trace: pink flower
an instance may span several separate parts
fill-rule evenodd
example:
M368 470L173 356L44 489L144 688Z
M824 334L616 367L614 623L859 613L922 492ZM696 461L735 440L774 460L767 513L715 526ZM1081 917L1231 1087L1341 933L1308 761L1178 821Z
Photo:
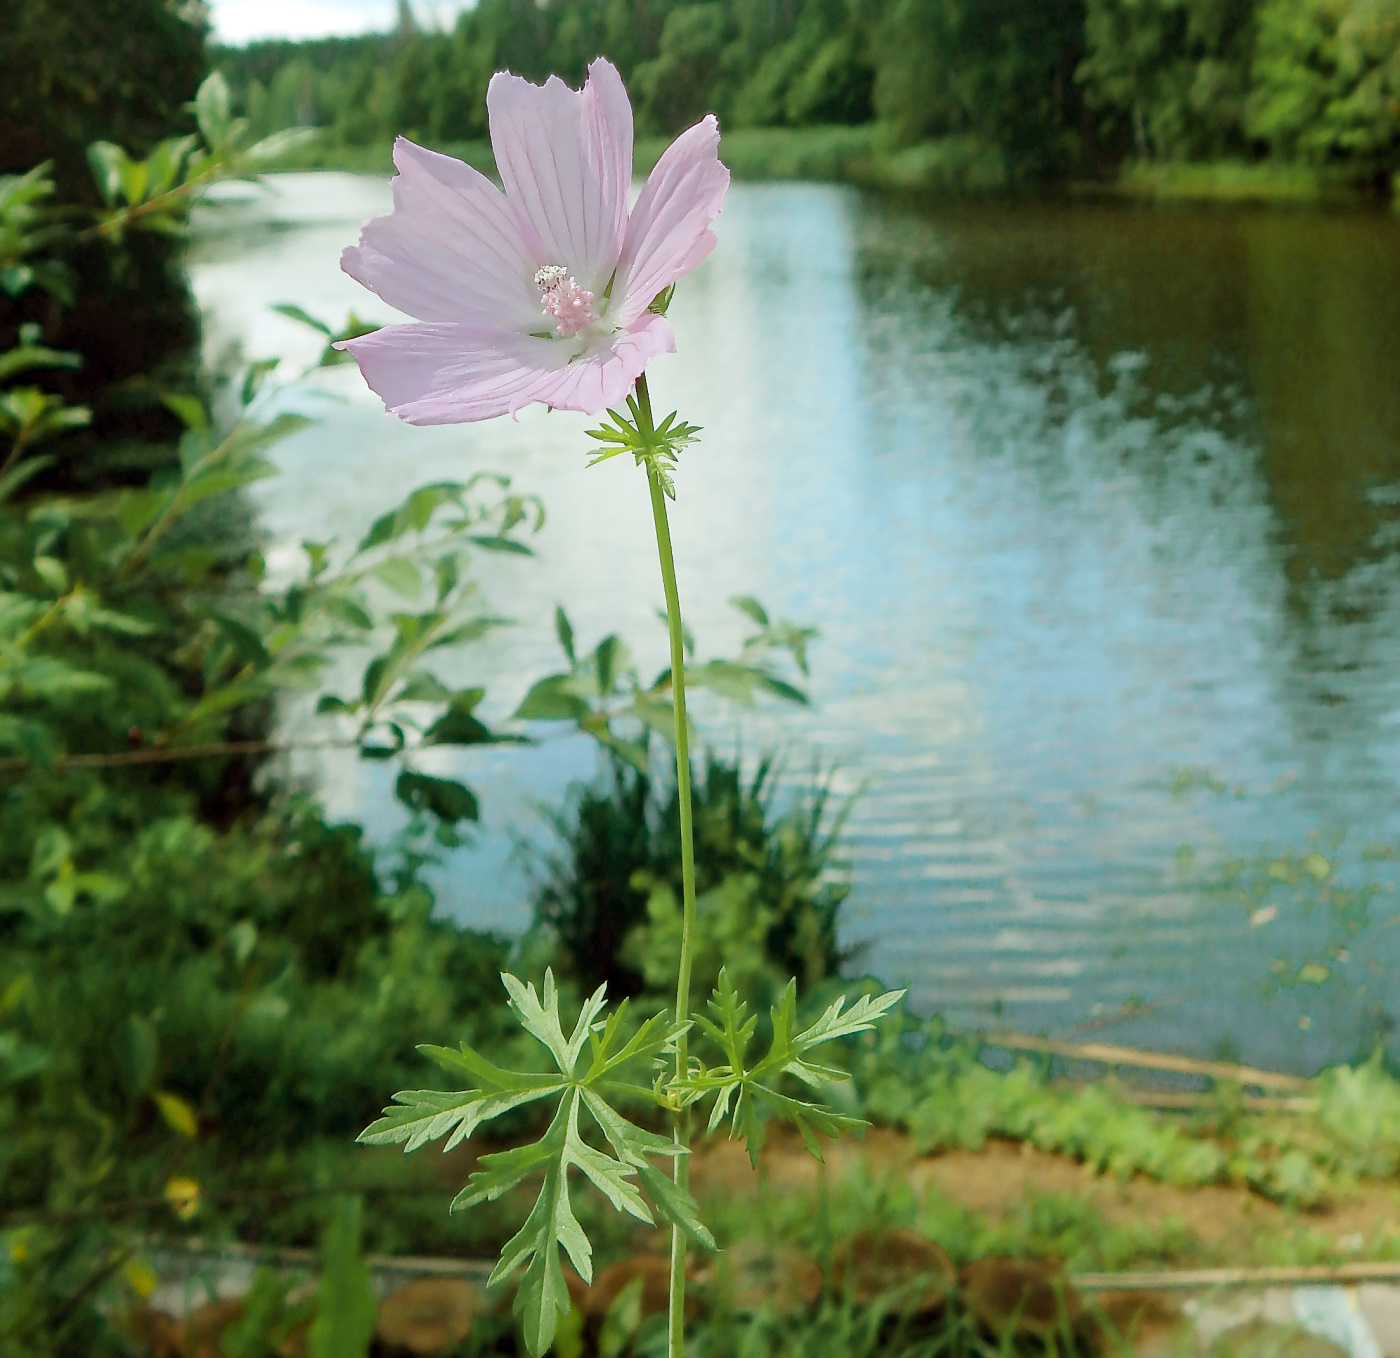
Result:
M609 61L594 61L581 92L553 77L541 88L505 72L493 76L486 96L492 145L505 192L464 163L398 138L395 148L394 211L365 223L359 244L343 251L343 271L418 321L343 342L390 413L412 424L458 423L512 413L532 402L591 414L621 403L651 358L676 348L668 320L647 310L662 291L697 265L716 244L709 226L721 209L730 174L717 158L718 125L711 115L676 138L657 164L628 215L633 146L632 110L621 78Z

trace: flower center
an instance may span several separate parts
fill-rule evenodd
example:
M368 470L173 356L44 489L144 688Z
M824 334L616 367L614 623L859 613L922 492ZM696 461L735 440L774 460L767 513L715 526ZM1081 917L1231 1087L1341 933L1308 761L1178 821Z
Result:
M540 292L542 308L546 314L555 320L558 337L569 338L599 319L594 307L594 294L579 285L563 266L551 265L542 268L535 274L534 281Z

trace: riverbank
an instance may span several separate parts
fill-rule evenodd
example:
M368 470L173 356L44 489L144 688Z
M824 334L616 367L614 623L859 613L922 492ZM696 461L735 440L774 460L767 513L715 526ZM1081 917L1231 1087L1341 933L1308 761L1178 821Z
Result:
M877 189L931 196L981 197L1011 193L1018 188L1002 151L972 136L950 136L895 150L884 148L877 124L794 128L745 128L723 134L721 154L736 179L847 182ZM1070 195L1148 202L1304 205L1356 205L1381 201L1387 194L1377 183L1358 184L1343 171L1274 161L1167 162L1127 160L1112 178L1071 180L1064 188ZM335 170L381 175L392 174L392 151L387 145L350 146L317 137L303 144L271 167L282 170ZM494 174L495 163L488 140L443 143L434 148L462 160L486 174ZM669 142L663 138L642 138L635 146L635 169L640 176L650 172ZM1400 200L1394 181L1387 196L1393 204Z

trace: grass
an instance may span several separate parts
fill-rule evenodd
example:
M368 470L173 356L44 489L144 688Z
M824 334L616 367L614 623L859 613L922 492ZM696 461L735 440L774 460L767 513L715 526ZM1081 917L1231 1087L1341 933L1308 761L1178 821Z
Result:
M1250 162L1229 160L1199 163L1128 161L1113 183L1101 186L1076 185L1080 191L1097 192L1138 200L1248 204L1308 205L1358 201L1362 195L1355 185L1336 174L1311 166L1272 161Z
M837 126L796 129L744 129L728 133L723 138L721 154L736 178L834 180L858 178L871 159L873 138L870 128ZM336 143L323 136L314 137L265 167L275 171L331 169L359 173L392 174L392 150L387 145L355 146ZM496 161L486 139L443 143L433 148L462 160L484 173L494 175ZM634 162L637 175L646 175L654 167L669 143L669 138L642 138L636 143Z

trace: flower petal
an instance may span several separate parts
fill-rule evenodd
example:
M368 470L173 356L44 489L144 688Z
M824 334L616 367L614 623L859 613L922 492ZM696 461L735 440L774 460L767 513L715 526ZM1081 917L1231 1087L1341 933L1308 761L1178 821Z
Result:
M565 265L583 287L601 296L616 266L626 224L632 163L633 115L620 75L608 61L594 60L582 91L575 91L553 76L541 88L503 71L492 77L487 94L490 134L497 165L508 198L536 236L542 251L540 265Z
M644 316L627 330L614 334L573 362L556 368L550 381L539 386L534 398L554 408L596 414L609 407L621 405L650 360L660 354L675 352L675 340L670 324L663 316Z
M401 136L395 143L394 211L365 223L359 244L342 252L341 269L396 308L426 321L472 321L528 329L539 328L543 318L531 278L536 266L522 226L504 195L490 180L462 162L418 146Z
M651 357L675 350L670 325L660 316L647 316L629 331L620 332L580 354L574 346L501 327L456 323L397 325L337 345L353 353L369 385L385 402L386 410L411 424L445 424L481 420L515 412L531 402L592 414L622 402Z
M729 170L718 161L719 129L714 115L710 115L678 137L666 150L645 183L628 223L613 292L615 322L625 326L642 314L662 290L698 265L714 247L716 239L708 225L719 215L730 180Z

